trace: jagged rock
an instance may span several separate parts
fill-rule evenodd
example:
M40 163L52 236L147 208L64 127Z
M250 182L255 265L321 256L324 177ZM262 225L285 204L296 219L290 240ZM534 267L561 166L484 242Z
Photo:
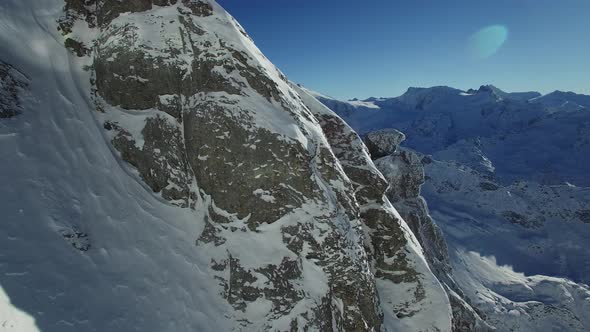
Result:
M450 307L444 290L438 286L429 271L425 271L423 263L420 259L421 250L413 246L414 236L407 230L406 222L399 217L386 196L387 183L382 175L370 159L367 147L363 144L361 139L343 120L321 104L303 89L298 89L299 94L304 102L318 119L334 152L354 186L360 209L360 215L367 237L365 244L370 256L386 321L389 327L395 329L414 329L432 331L450 330ZM406 296L393 293L398 286L408 289ZM391 145L392 140L384 137L375 141ZM385 136L392 134L399 137L395 131L381 133ZM447 320L434 317L447 314ZM435 306L431 304L439 301L440 305Z
M480 182L479 187L483 190L490 191L494 191L499 189L500 187L496 184L489 182Z
M190 200L190 193L189 186L192 180L192 174L184 150L184 144L182 134L182 129L175 121L163 116L158 116L146 119L145 125L141 131L143 138L143 143L141 147L129 132L115 124L106 121L106 127L115 132L115 136L112 140L114 147L120 152L123 159L136 167L145 182L154 192L161 193L162 197L181 207L188 207Z
M123 160L133 166L150 189L172 204L202 211L204 227L196 242L196 249L210 254L209 272L219 282L219 293L234 310L224 315L236 323L234 327L255 330L282 330L286 322L290 329L365 331L383 329L384 319L365 247L358 201L383 194L385 186L377 171L371 174L380 187L366 186L366 193L356 194L354 185L335 154L338 147L329 145L316 118L300 100L283 75L258 52L241 27L213 1L139 1L100 1L94 11L73 1L67 3L65 16L60 21L61 30L83 45L91 45L95 81L94 100L109 138ZM97 34L93 40L79 40L71 20L97 22ZM398 229L399 244L390 240L390 246L404 247L402 231ZM253 313L263 310L264 320L254 319ZM266 259L251 259L252 252Z
M83 20L87 23L89 27L95 27L96 23L96 11L92 9L98 4L98 0L65 0L63 11L64 13L58 20L58 30L64 35L71 34L74 24L77 20Z
M452 331L492 331L491 327L485 323L480 314L465 300L465 296L453 278L448 249L442 233L430 216L425 200L420 196L420 186L425 183L424 166L424 157L413 151L405 148L390 149L390 154L374 160L375 165L383 174L388 183L387 196L410 228L424 249L425 255L431 269L443 284L448 295L452 309ZM374 135L370 132L366 137L376 136L382 137L383 130Z
M235 214L238 219L248 218L247 223L251 229L256 229L259 224L271 223L302 205L307 199L320 199L319 189L312 179L312 174L309 167L310 157L305 148L298 144L290 144L282 141L280 136L264 129L250 130L244 128L244 120L234 118L230 109L212 100L202 104L185 114L184 129L187 154L199 187L211 196L217 207ZM245 111L241 114L242 119L249 119Z
M576 214L580 220L584 223L589 223L590 225L590 210L580 210L576 211Z
M82 43L71 38L67 38L64 43L65 47L69 49L79 57L82 57L87 55L90 54L90 50Z
M509 222L526 228L541 228L543 224L541 219L531 219L524 215L518 213L514 211L504 211L500 214Z
M484 321L485 317L481 312L477 310L465 300L466 296L463 294L460 295L451 289L446 287L451 303L453 310L453 332L469 332L476 331L485 332L498 331L490 325Z
M21 99L23 95L28 89L30 82L28 78L22 73L12 66L4 61L0 60L0 119L13 117L21 113L22 111Z
M208 3L204 1L198 0L183 0L183 2L187 7L191 9L193 15L204 17L202 16L208 16L212 15L213 10L212 6ZM160 2L166 2L161 0L160 0ZM175 4L176 0L174 0ZM159 4L162 5L164 4Z
M363 140L369 150L372 159L377 159L394 153L401 142L405 140L405 135L399 131L395 129L383 129L366 134L363 138Z
M422 165L422 159L416 152L403 148L388 156L375 160L375 165L379 168L386 178L389 184L387 195L393 203L405 199L409 199L418 198L420 191L420 187L425 181L424 169Z

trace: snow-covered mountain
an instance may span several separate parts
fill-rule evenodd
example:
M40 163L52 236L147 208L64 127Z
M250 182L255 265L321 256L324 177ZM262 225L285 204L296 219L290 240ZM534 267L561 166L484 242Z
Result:
M373 106L359 107L352 103L316 96L370 141L396 128L405 134L389 134L389 142L397 142L406 137L404 144L414 150L413 169L424 168L425 178L421 193L428 204L429 212L447 240L452 277L471 305L487 323L500 331L560 330L571 331L584 331L590 328L587 318L590 311L590 251L587 245L590 234L590 186L588 170L590 110L584 107L555 107L566 103L580 105L587 96L555 93L539 97L531 93L506 93L494 87L484 86L477 90L463 91L447 87L411 88L401 97L364 100ZM372 156L382 157L375 162L387 179L390 172L398 174L400 159L395 153L383 158L383 152L375 151ZM556 96L566 98L556 105ZM403 209L395 205L404 217ZM382 137L378 142L388 141Z
M0 331L452 331L470 325L475 316L457 310L458 295L449 299L448 284L438 280L420 242L387 198L388 183L371 160L362 140L343 120L303 90L291 84L257 48L240 25L213 0L45 0L5 0L0 3L0 181Z
M571 92L555 91L546 95L533 98L530 101L534 103L539 103L544 105L552 109L559 110L569 110L574 111L582 109L586 109L590 108L590 96L578 94Z
M469 94L486 93L491 94L500 99L508 99L525 101L542 96L539 92L534 91L524 92L506 92L498 88L493 85L483 85L477 90L471 89L466 92Z
M554 106L552 94L527 100L505 97L512 95L488 86L483 86L478 90L463 91L447 87L411 88L400 97L367 100L371 107L359 106L355 103L318 97L321 101L341 116L360 134L394 126L407 136L406 145L423 153L433 154L447 149L456 144L463 146L462 140L477 141L477 146L488 159L495 161L494 168L497 179L506 184L525 178L545 184L562 184L566 182L581 186L589 186L590 182L585 165L589 161L590 151L589 131L590 125L590 113L587 107L566 108L560 111ZM572 103L583 103L589 96L571 94ZM479 161L467 165L479 168ZM478 156L465 155L460 158L474 157Z
M590 294L586 285L588 212L584 168L578 160L588 148L585 108L573 108L535 93L506 93L490 85L466 92L450 88L410 89L403 97L341 102L293 85L256 47L239 23L213 0L3 0L0 4L0 234L0 331L458 331L587 329ZM544 145L531 154L529 146L511 147L504 142L528 142L534 138ZM369 134L363 142L353 128L363 133L389 127L401 128L406 135L390 130ZM570 156L541 170L538 164ZM498 155L515 164L512 168L498 161ZM406 145L420 152L398 147L405 137ZM586 107L582 97L570 102ZM514 177L529 182L512 184Z

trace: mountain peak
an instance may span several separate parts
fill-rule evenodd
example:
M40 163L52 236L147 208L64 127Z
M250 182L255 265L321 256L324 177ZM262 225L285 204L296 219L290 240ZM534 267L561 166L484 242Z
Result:
M427 92L448 93L452 93L460 91L458 89L447 86L433 86L431 87L409 87L405 93L403 94L406 95L421 93Z
M479 89L477 90L480 92L488 92L493 93L499 95L504 95L508 94L504 91L491 84L486 84L488 85L481 85Z
M470 89L466 92L469 94L488 94L500 100L505 99L519 100L524 101L539 97L541 94L535 91L521 92L507 92L491 84L487 84L485 85L481 85L478 90Z
M426 97L424 96L439 97L453 95L459 95L462 91L458 89L446 86L434 86L429 88L417 87L409 87L405 93L398 98L402 100L406 100L411 99L418 97Z
M548 94L546 95L561 96L580 96L583 94L578 94L574 92L570 91L554 90L556 91L551 92Z
M429 104L436 100L450 96L459 95L464 91L446 86L433 86L435 87L426 88L410 87L404 94L397 98L400 101L418 110L423 110L427 108Z
M590 95L579 94L571 91L567 91L555 90L555 91L539 97L533 99L532 102L539 103L551 108L555 109L564 110L577 110L586 108L590 108Z

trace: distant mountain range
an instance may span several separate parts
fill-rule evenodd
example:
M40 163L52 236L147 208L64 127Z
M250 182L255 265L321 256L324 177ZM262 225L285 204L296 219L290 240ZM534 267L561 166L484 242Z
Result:
M492 165L473 156L462 156L462 159L475 157L468 164L477 169L493 167L496 178L505 184L523 178L531 179L544 184L560 184L567 182L582 186L590 185L590 180L585 163L590 162L590 96L558 91L542 96L536 92L507 93L491 85L485 85L476 90L465 91L443 86L428 88L410 88L403 95L393 98L371 98L361 101L340 101L315 92L316 98L333 110L361 134L393 126L407 135L406 145L423 153L435 153L462 144L466 140L476 140L483 154L494 161Z
M507 93L489 84L466 91L448 87L410 88L401 96L394 98L371 98L364 100L341 101L314 92L315 97L336 112L358 132L368 138L395 128L406 134L404 146L414 150L422 159L426 179L421 193L427 201L431 216L441 229L448 243L454 279L476 309L481 310L486 322L501 331L554 331L557 326L566 331L584 331L590 326L582 304L590 298L587 285L590 281L590 175L590 96L558 91L545 95L534 92ZM375 163L387 178L388 170L400 169L393 163L379 158Z

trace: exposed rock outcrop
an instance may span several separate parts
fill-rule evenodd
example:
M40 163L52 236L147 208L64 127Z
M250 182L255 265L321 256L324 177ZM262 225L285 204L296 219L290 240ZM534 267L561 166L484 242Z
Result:
M371 259L386 320L389 319L394 328L403 330L412 329L429 331L434 330L449 330L451 311L448 298L439 284L432 276L421 259L422 249L416 246L414 235L408 231L406 223L392 207L386 194L388 183L370 159L367 148L357 134L339 117L302 89L297 89L304 102L318 119L333 150L348 177L353 183L360 209L360 216L367 235L366 246ZM395 151L398 143L403 139L403 134L394 130L377 133L371 136L375 143L371 146L378 151ZM397 289L406 289L406 295L397 294Z
M364 136L364 142L369 150L372 159L376 159L390 155L394 153L401 142L405 140L405 135L401 132L395 129L383 129L378 131L370 132Z
M414 237L384 195L387 184L372 163L361 140L343 121L321 105L311 105L257 49L239 24L213 1L99 1L96 7L71 0L66 3L65 14L59 21L60 30L72 41L66 42L76 56L92 58L93 98L108 138L122 159L129 163L152 192L177 207L203 211L203 233L195 234L197 249L208 252L209 266L204 268L218 281L219 293L233 309L224 316L235 322L235 329L268 330L372 331L415 328L426 331L448 331L450 327L450 301L428 267ZM96 34L92 37L81 34L74 28L82 23Z
M425 200L420 195L420 187L425 181L423 157L411 150L397 146L405 139L398 130L382 130L367 134L364 139L368 146L374 146L373 151L377 151L377 157L374 161L375 165L383 174L388 183L387 196L402 217L408 224L422 246L429 264L434 273L443 284L451 302L453 314L453 331L487 331L492 329L483 320L480 313L467 302L462 291L453 279L452 271L446 242L442 233L430 217ZM388 156L382 156L381 151L389 151Z
M1 177L0 224L0 312L4 326L29 331L146 331L461 331L485 328L452 279L469 286L462 289L498 330L546 328L587 331L589 288L561 279L520 275L471 250L457 253L464 269L449 272L445 247L416 188L422 180L417 160L430 167L444 167L435 160L392 148L400 137L385 138L385 150L400 158L391 162L398 168L385 177L376 169L359 137L338 117L291 84L256 48L242 28L212 0L65 0L0 0L0 58L14 62L0 65L2 120L0 124ZM532 214L520 204L531 194L542 197L543 227L562 214L581 231L589 222L586 189L511 186L453 166L442 182L428 181L428 185L462 203L472 198L493 210L497 198L514 223L502 218L500 228L515 231L492 241L539 231L521 219ZM427 113L438 105L437 95L413 98L411 90L405 101L378 99L349 103L388 117L392 113L377 111L385 103L402 103L426 117L409 118L410 140L424 134L434 147L456 141L457 117ZM461 240L493 228L458 218ZM470 114L491 118L515 113L502 106ZM586 122L575 121L580 146L585 144ZM569 203L567 209L544 208L560 198ZM550 251L551 244L522 248L531 252ZM451 99L467 97L443 88ZM446 212L466 214L464 210L448 209L437 214L437 218ZM389 202L394 199L406 221ZM572 231L563 234L582 243ZM387 123L380 118L367 126ZM571 262L565 259L560 266L567 269Z
M21 99L28 89L29 83L29 79L15 68L9 64L1 60L0 61L0 119L13 117L21 113L22 111Z

